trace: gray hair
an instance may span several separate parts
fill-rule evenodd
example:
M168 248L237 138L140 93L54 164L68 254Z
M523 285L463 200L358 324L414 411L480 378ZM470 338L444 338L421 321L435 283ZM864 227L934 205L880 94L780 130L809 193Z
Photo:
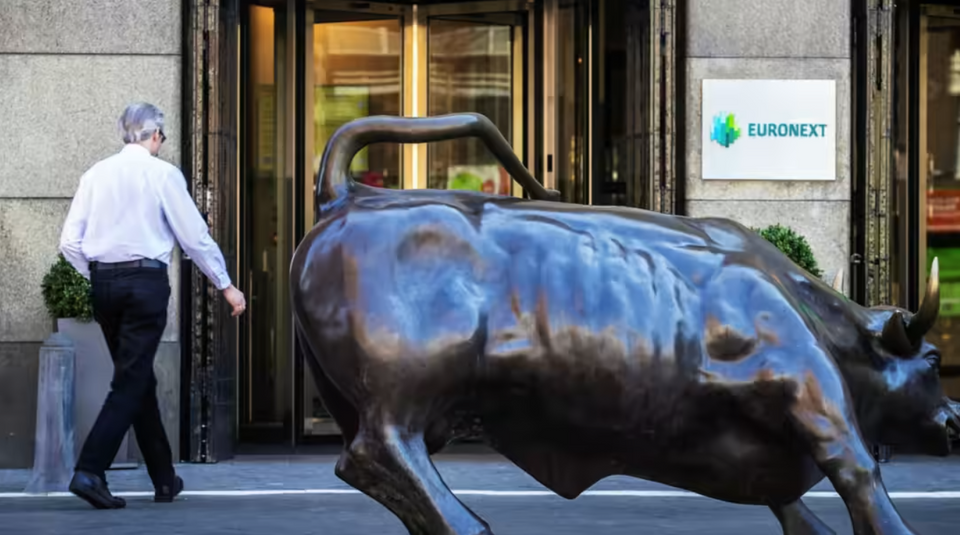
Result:
M130 105L125 109L118 122L120 133L125 143L137 143L146 140L156 132L163 129L164 123L164 114L155 106L149 103L139 102Z

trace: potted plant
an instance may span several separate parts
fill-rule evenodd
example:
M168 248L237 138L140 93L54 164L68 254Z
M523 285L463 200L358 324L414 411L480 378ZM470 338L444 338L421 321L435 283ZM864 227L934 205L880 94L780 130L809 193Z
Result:
M765 239L770 242L799 266L819 278L823 275L814 256L811 248L805 237L788 227L779 224L775 224L756 231Z
M804 236L790 228L779 224L774 224L761 229L752 229L772 244L800 267L819 278L823 275L813 254L812 249ZM843 268L837 272L832 285L837 291L843 293L842 286Z
M100 326L94 319L90 282L77 271L61 253L45 275L41 284L42 296L47 310L54 322L55 329L73 342L75 350L75 389L74 420L78 454L82 444L93 425L109 391L113 372L112 359ZM128 455L127 438L125 438L114 462L126 462Z
M49 314L55 321L55 325L60 331L60 323L65 320L87 323L93 321L93 313L91 299L91 287L89 281L82 276L61 254L45 275L41 284L43 298Z

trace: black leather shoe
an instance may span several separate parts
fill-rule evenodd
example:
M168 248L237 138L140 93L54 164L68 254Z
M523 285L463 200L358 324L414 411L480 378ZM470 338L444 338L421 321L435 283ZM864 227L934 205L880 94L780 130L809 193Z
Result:
M125 500L119 497L113 496L110 492L106 483L98 476L82 471L77 471L71 481L69 487L69 491L80 498L84 500L97 509L117 509L124 508L126 504Z
M184 485L182 478L176 475L173 486L163 485L155 490L155 502L168 503L173 501L175 497L183 491Z

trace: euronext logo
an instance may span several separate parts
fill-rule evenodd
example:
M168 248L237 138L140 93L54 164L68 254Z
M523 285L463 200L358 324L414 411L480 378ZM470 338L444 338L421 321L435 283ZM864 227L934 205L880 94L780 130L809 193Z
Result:
M720 113L713 118L713 124L711 132L711 140L716 142L723 147L727 148L739 138L741 134L741 130L736 123L734 114L728 114Z
M790 138L825 138L827 125L822 123L781 123L770 122L766 123L747 123L747 136L752 138L756 137L763 138L767 137ZM741 137L741 127L736 123L735 114L722 112L713 117L711 132L711 141L715 141L724 148L728 148Z

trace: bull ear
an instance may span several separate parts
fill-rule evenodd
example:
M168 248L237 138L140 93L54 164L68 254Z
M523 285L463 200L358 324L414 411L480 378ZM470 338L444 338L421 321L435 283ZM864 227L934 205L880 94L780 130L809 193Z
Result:
M905 356L910 354L912 345L907 335L906 325L902 313L896 310L885 323L881 336L882 345L895 354L901 356Z
M843 289L843 268L840 268L837 273L833 281L832 286L835 291L842 293Z
M906 328L906 333L912 345L917 345L926 334L936 323L940 307L938 263L938 258L934 258L932 262L931 271L927 281L926 291L918 311L910 320Z

